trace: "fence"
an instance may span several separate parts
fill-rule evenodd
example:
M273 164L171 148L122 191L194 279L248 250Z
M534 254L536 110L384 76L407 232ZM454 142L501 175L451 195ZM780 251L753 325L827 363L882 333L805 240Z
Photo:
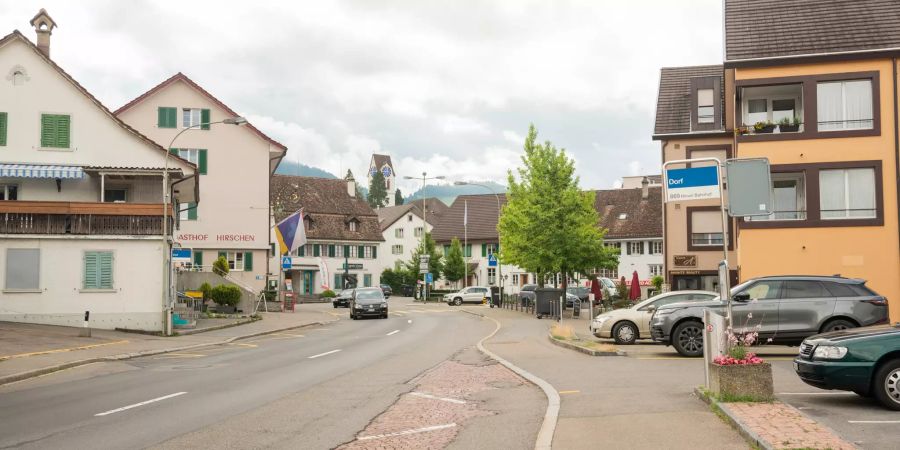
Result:
M41 234L62 235L66 234L79 235L161 235L162 216L97 215L91 214L51 214L29 213L1 213L0 218L0 234Z

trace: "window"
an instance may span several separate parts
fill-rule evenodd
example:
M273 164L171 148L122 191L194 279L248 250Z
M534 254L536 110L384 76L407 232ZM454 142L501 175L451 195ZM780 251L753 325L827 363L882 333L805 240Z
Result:
M197 203L186 203L184 204L179 204L179 219L183 221L192 220L197 220Z
M114 202L123 203L127 201L127 188L104 188L104 202Z
M365 246L364 249L364 257L365 259L369 259L373 258L373 247L369 246Z
M822 282L831 295L835 297L854 297L858 295L847 285L842 283L830 282Z
M18 189L17 185L0 185L0 200L18 200Z
M875 170L870 168L822 170L819 173L819 183L821 215L821 219L870 218L876 217L875 194Z
M0 146L6 146L7 144L8 117L8 113L4 112L0 112Z
M395 238L403 238L404 236L404 229L402 228L398 228L396 229L395 230Z
M495 244L492 243L488 244L483 244L484 253L483 255L484 257L488 257L492 255L498 251L498 244Z
M345 246L341 245L335 245L335 257L338 258L343 258L344 256L344 250Z
M720 211L690 211L691 243L694 246L723 246L722 220Z
M872 129L874 124L873 115L872 80L853 80L852 81L820 82L817 86L817 99L818 127L819 131L824 131L858 129Z
M354 232L358 231L358 222L355 220L351 220L348 224L349 231Z
M8 290L36 290L40 289L39 279L40 269L40 249L11 248L6 250L6 265L5 284L4 288Z
M197 165L198 170L201 175L207 174L207 149L171 149L172 153Z
M608 248L617 250L616 251L616 252L621 254L621 242L608 242L604 245Z
M653 302L642 309L644 310L651 305L655 306L657 308L670 304L690 301L692 296L688 294L678 294L674 295L670 295Z
M372 285L372 275L370 274L364 274L363 277L364 281L363 282L364 287L371 287Z
M229 271L244 271L244 252L227 252L226 257L229 267Z
M661 241L652 241L648 244L650 245L650 254L655 255L659 255L663 253L663 242Z
M410 214L406 217L408 217L408 222L412 222L413 220L413 216L414 215Z
M598 276L603 278L618 279L618 272L617 268L615 269L607 269L603 268L605 269L601 269L597 272Z
M777 124L787 118L789 127L795 123L799 124L803 117L802 106L802 83L786 85L744 87L741 92L742 102L741 106L743 110L742 117L743 125L750 127L759 122ZM785 129L779 128L779 132L789 131L794 132L799 130L785 127Z
M392 254L397 255L403 254L403 246L401 245L393 245L392 248Z
M699 89L697 92L698 105L697 122L701 124L706 123L713 123L715 115L714 100L714 89Z
M782 298L822 298L831 296L818 281L801 281L786 281L784 284L784 293L782 294Z
M496 268L489 267L487 270L488 284L492 285L496 284Z
M423 228L424 227L416 227L414 230L414 237L418 237L417 238L422 236Z
M472 244L468 244L464 246L464 257L470 258L472 255Z
M644 250L644 241L633 241L627 243L627 255L636 254L643 254Z
M356 246L350 246L349 251L350 249L350 251L347 257L352 258L358 258L358 247Z
M199 127L201 123L201 110L197 109L185 108L183 111L183 128Z
M782 282L780 281L762 281L755 284L745 291L750 295L750 299L766 300L779 298L779 293Z
M805 177L803 173L774 173L771 175L772 181L773 203L772 205L773 213L767 216L757 216L748 219L754 221L779 220L806 220Z
M158 107L158 128L177 128L177 108L173 107Z
M647 267L649 267L650 276L662 276L663 268L664 267L660 264L651 264Z
M70 148L71 119L69 115L47 114L42 114L41 119L41 147L48 148Z
M512 282L515 286L516 285L519 283L519 274L513 274L512 277Z
M620 213L618 216L618 220L626 220L627 218L627 213Z
M84 255L83 289L87 290L94 289L113 289L113 253L110 251L86 251Z

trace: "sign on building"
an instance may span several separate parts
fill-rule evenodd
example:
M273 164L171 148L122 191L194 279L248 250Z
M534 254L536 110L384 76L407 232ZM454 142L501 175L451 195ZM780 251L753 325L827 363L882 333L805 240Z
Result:
M666 201L687 201L692 200L715 199L720 198L718 165L678 169L665 169L666 185Z
M191 262L192 254L191 249L187 248L172 248L172 263L187 263Z
M285 270L290 270L292 267L292 258L289 256L286 256L282 257L282 269Z
M771 214L772 210L773 194L769 162L767 158L753 158L751 159L729 159L725 165L729 188L728 209L729 215L733 217L764 216Z

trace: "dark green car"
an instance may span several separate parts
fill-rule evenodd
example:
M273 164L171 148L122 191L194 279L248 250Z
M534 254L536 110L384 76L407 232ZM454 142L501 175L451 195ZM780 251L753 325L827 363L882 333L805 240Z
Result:
M794 368L800 378L809 385L823 389L852 391L864 397L874 397L886 407L895 410L900 410L900 322L892 326L888 325L850 329L821 334L808 338L802 342L798 356L794 361Z

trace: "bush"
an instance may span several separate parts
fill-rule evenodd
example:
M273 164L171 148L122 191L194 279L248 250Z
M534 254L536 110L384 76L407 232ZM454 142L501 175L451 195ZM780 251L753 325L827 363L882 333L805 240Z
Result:
M224 306L236 306L240 301L243 292L236 286L222 284L211 289L211 298L216 304Z
M213 272L223 277L229 273L229 265L227 260L224 256L220 256L217 260L214 261L213 266Z
M321 297L326 298L332 298L336 297L336 296L335 292L329 289L322 292Z
M205 301L210 299L211 297L212 286L207 282L204 282L199 288L203 295L203 300Z
M662 276L656 275L658 276L654 276L651 280L651 283L654 287L657 293L661 292L662 290L662 286L664 282L664 278Z
M616 293L619 299L623 299L627 300L629 295L629 288L627 284L624 275L620 280L620 281L616 286Z

